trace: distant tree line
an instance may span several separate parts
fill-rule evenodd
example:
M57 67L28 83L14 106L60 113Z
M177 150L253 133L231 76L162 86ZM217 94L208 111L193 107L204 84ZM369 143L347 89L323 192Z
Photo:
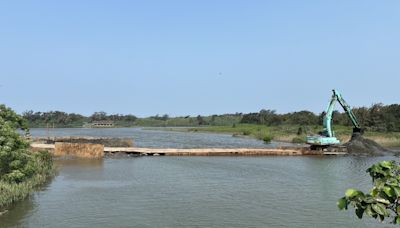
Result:
M322 117L314 114L313 112L307 111L294 112L285 114L278 114L273 110L266 110L262 109L259 113L251 113L243 115L241 122L242 123L256 124L260 124L270 126L274 126L284 124L292 125L290 124L299 125L317 125L322 123Z
M85 123L89 123L97 121L113 121L122 125L125 123L132 123L136 121L137 117L133 115L112 114L110 115L105 112L96 112L89 116L84 116L80 114L72 113L68 113L59 111L41 112L26 111L22 115L28 122L30 127L82 127Z
M62 127L60 126L69 127L73 127L76 125L81 125L85 122L88 121L88 118L82 115L73 113L67 113L59 111L41 112L27 111L22 114L22 115L28 122L30 127L45 127L48 125L55 125L55 127Z
M104 112L96 112L89 116L84 116L79 114L56 111L46 112L38 112L28 111L23 113L23 117L28 120L30 127L80 127L86 123L90 123L94 121L114 121L115 126L121 126L125 127L136 126L205 126L209 125L216 126L232 125L241 123L252 124L257 124L269 126L283 125L298 125L302 126L321 125L325 114L324 112L318 114L308 111L302 111L283 114L279 114L272 110L266 110L264 109L259 112L244 114L240 113L219 115L203 116L198 115L194 117L189 116L171 117L166 114L153 116L145 118L139 118L133 115L111 114ZM375 104L368 108L366 107L354 108L353 111L362 126L373 131L390 132L395 131L400 133L400 104L395 104L391 105ZM352 126L350 120L346 114L342 112L335 111L333 115L333 120L335 125Z
M368 108L364 107L356 108L353 110L355 114L361 125L375 131L386 132L400 132L400 104L385 105L381 104L376 104ZM344 125L350 126L351 124L350 120L343 113L337 114L334 120L334 123L338 123Z
M375 131L386 132L400 132L400 105L398 104L386 105L380 104L376 104L368 108L366 107L354 108L353 111L362 127ZM259 124L270 126L285 124L292 125L321 125L325 115L325 111L318 115L314 114L313 112L307 111L294 112L285 114L278 114L273 110L264 110L264 109L257 113L251 113L243 115L240 123ZM351 120L349 118L346 113L335 111L333 114L333 123L337 125L352 126Z

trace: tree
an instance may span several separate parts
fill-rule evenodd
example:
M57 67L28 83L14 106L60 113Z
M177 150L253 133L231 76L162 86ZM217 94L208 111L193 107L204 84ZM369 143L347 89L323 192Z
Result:
M268 110L262 109L259 113L259 123L262 124L269 126L274 125L278 125L282 123L281 118L277 115L275 110Z
M251 113L243 115L242 119L241 119L240 123L256 124L260 124L259 117L258 113Z
M26 129L26 123L22 117L18 115L12 110L4 105L0 105L0 180L11 182L20 182L29 177L35 172L32 169L31 162L32 158L28 151L29 144L24 138L20 136L16 130L18 128Z
M198 115L197 118L198 125L206 125L207 123L201 115Z
M216 125L216 118L219 116L215 115L212 115L211 117L210 124L212 125Z
M129 122L133 122L137 120L137 117L133 115L129 115L131 114L123 116L123 118L124 120Z
M346 191L345 196L338 201L337 204L340 210L348 209L349 205L355 208L355 212L358 218L362 219L364 214L376 219L379 219L382 223L386 218L391 218L391 222L395 224L400 224L400 166L394 161L384 161L371 166L367 171L372 178L374 186L368 194L367 194L355 189L349 189Z
M288 113L289 117L288 122L291 124L307 125L311 125L318 124L318 117L313 113L309 111L302 111L298 112Z
M161 120L166 121L169 119L169 115L168 114L164 114L161 118Z
M101 112L96 112L91 115L90 118L91 121L101 121L108 120L107 115L107 113L103 111L99 111Z

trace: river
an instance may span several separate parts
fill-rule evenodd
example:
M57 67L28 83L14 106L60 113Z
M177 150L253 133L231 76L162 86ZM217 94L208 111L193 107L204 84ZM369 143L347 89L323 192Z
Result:
M47 185L35 193L28 199L16 204L4 215L0 217L0 227L378 227L395 227L390 225L383 225L371 219L358 220L352 211L337 211L336 202L344 193L347 188L354 187L366 191L371 187L370 179L365 170L374 163L382 160L397 159L396 157L318 157L314 156L290 157L156 157L108 158L101 160L56 160L59 174ZM173 146L181 148L206 146L213 147L230 145L255 146L268 146L257 140L238 138L224 135L153 131L145 131L138 129L112 129L106 130L86 129L57 130L59 135L128 136L126 132L134 132L135 144L139 146L169 147ZM41 135L46 130L32 130L33 135Z

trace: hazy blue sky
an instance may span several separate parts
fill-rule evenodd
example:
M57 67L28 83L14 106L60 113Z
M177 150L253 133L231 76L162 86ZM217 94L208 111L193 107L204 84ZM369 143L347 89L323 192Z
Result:
M379 101L387 104L400 102L400 1L335 0L305 1L206 0L112 1L67 0L63 1L15 1L0 2L0 103L4 103L20 112L31 109L37 111L57 110L87 114L101 110L111 113L131 113L141 116L160 114L180 115L215 114L258 111L263 108L276 109L279 113L307 109L318 113L324 110L331 95L331 88L338 88L352 106L368 106Z

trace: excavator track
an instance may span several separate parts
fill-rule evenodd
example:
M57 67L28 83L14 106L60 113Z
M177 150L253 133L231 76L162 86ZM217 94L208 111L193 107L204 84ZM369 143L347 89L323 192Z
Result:
M343 145L335 145L325 146L313 145L309 147L311 148L310 149L314 151L321 151L323 153L348 153L347 147Z

